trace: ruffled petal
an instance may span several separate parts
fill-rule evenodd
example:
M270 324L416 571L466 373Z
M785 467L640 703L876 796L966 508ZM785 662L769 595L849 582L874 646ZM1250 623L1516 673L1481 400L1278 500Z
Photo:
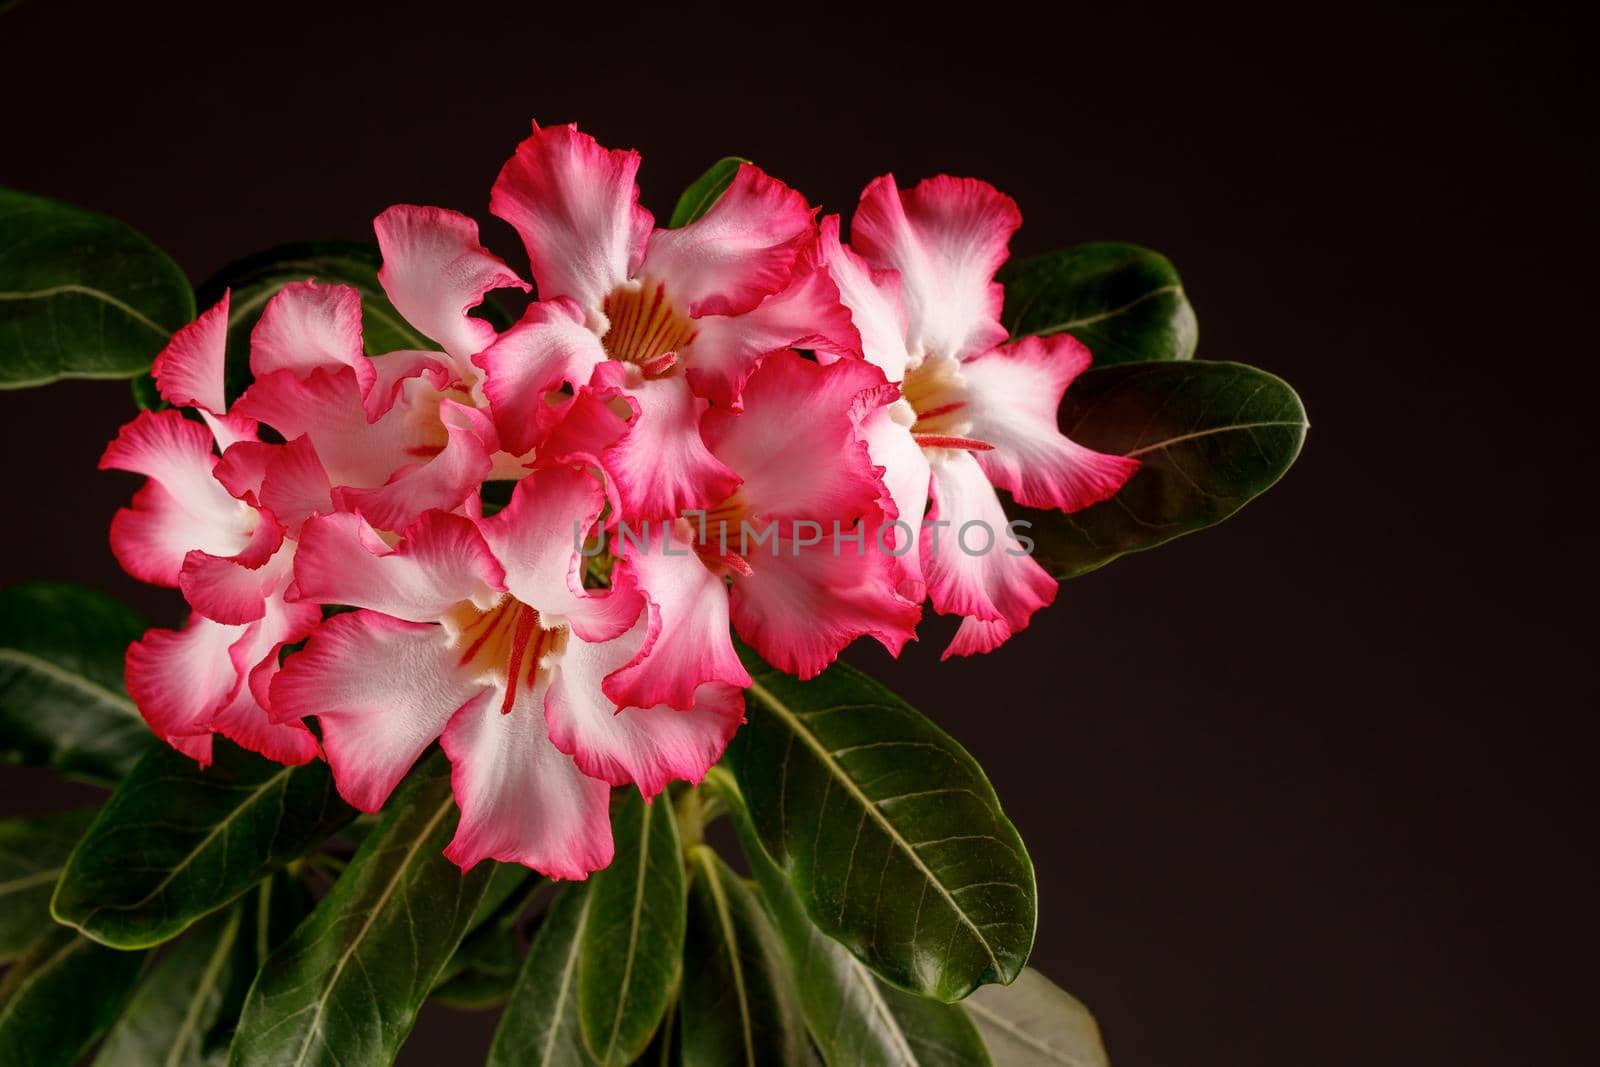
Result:
M434 207L395 205L378 216L374 224L383 262L378 278L394 306L404 318L462 364L495 340L492 324L468 314L492 289L514 287L528 292L530 286L497 257L480 245L478 224L463 214Z
M649 708L660 704L684 710L694 705L703 682L721 681L743 688L751 682L734 649L730 635L728 595L723 579L706 568L687 540L678 535L675 522L632 530L633 544L619 528L613 549L622 556L647 601L648 625L645 640L636 657L605 677L604 692L616 706Z
M764 356L785 348L808 348L830 356L859 355L862 341L833 281L814 249L806 254L791 283L747 313L733 316L709 315L696 320L694 337L680 354L685 364L685 375L695 393L722 407L739 408L743 384Z
M255 378L286 370L301 378L318 369L337 371L348 366L364 392L371 389L376 376L375 368L363 351L361 295L354 287L340 284L323 285L311 280L287 284L269 300L251 334L250 365Z
M430 509L455 510L490 474L498 441L492 424L485 413L450 400L439 403L439 421L447 438L441 451L420 464L399 469L384 485L374 488L343 487L333 490L334 504L341 509L358 510L381 528L399 531Z
M906 346L907 318L900 291L899 274L893 270L876 270L839 239L840 219L835 215L822 219L819 246L822 258L858 333L864 357L883 370L888 380L896 383L904 380L909 359Z
M538 610L549 627L566 624L585 640L600 642L613 639L629 629L642 611L643 601L626 572L607 590L584 590L581 547L603 509L605 499L599 480L588 472L567 467L541 468L518 483L506 508L480 523L485 540L504 569L505 588L519 601Z
M861 360L845 359L824 367L787 350L768 357L746 383L742 413L716 408L705 414L700 432L713 455L742 479L738 495L758 533L769 522L778 522L780 529L796 519L821 520L826 528L835 519L846 527L875 508L883 487L863 442L856 435L856 403L863 394L888 388L880 369Z
M898 575L896 587L901 596L919 604L926 598L926 586L922 577L920 553L922 523L927 509L931 475L927 456L912 435L908 423L912 417L905 404L875 407L863 414L858 431L867 444L870 460L879 468L888 499L884 504L884 521L890 529L874 533L876 543L893 557Z
M820 544L802 545L797 538L773 541L774 549L754 552L746 559L753 573L733 577L731 599L733 623L738 632L767 662L804 680L820 674L856 637L871 636L896 656L906 641L914 637L921 606L897 593L898 575L892 559L871 541L873 525L864 528L861 545L843 539L836 544L832 529L822 531ZM846 536L857 531L846 528L841 532Z
M638 273L641 277L665 284L669 297L692 317L741 314L754 308L766 297L783 289L789 283L797 259L814 237L813 213L800 194L747 162L741 166L727 190L704 216L683 228L655 231Z
M234 410L272 426L285 440L308 436L333 486L367 488L384 486L399 469L434 459L450 440L447 430L438 417L439 393L426 376L425 364L412 364L419 376L402 379L403 397L374 422L368 420L363 396L352 371L314 371L303 379L290 372L276 372L257 379L234 406ZM380 394L377 386L369 396Z
M295 558L294 598L305 601L344 604L369 609L412 622L435 622L465 600L486 609L494 604L503 588L504 574L470 518L431 510L409 528L399 546L392 550L361 515L345 513L314 517L305 523Z
M151 370L161 397L170 404L180 407L197 407L218 415L227 411L224 383L226 334L229 309L229 294L226 290L219 302L199 315L196 320L180 329L154 361Z
M613 481L625 515L633 522L672 518L687 510L710 508L726 499L739 484L739 476L709 451L700 433L700 418L709 405L693 395L684 379L673 377L639 382L623 387L622 394L635 406L635 413L626 432L598 458Z
M931 524L924 528L921 548L922 568L935 609L942 613L972 616L984 622L1003 620L1012 632L1024 629L1035 610L1053 601L1058 584L1008 536L1008 519L981 468L968 452L949 452L932 462Z
M284 543L284 529L269 512L262 512L250 541L235 555L224 557L197 550L187 553L180 573L179 586L191 606L198 612L214 621L231 625L241 625L259 620L265 614L267 597L281 585L291 566L295 548Z
M215 713L230 702L242 686L228 650L244 633L244 627L221 625L195 613L182 631L152 629L127 649L125 676L129 694L156 735L169 742L211 734ZM209 747L173 745L203 763L209 763Z
M322 733L322 742L340 794L355 807L367 812L377 811L422 752L442 733L452 714L483 691L468 673L462 671L442 629L435 625L406 622L372 611L358 611L334 616L320 625L303 650L288 658L270 686L272 716L277 722L317 715Z
M583 311L569 299L536 302L528 307L521 320L472 361L485 371L484 388L504 450L520 455L539 445L565 412L565 403L552 403L550 395L566 386L574 391L590 382L594 367L608 359L600 341L585 323Z
M515 228L526 246L540 299L569 298L582 308L593 325L601 322L605 297L632 274L643 256L653 220L649 212L639 206L635 178L640 162L637 152L603 149L591 136L579 132L574 124L538 129L520 145L500 173L492 190L490 210Z
M444 855L466 870L485 859L524 864L553 878L579 880L611 863L613 851L609 815L610 790L604 781L585 775L551 743L542 708L546 684L521 688L508 714L500 712L501 696L495 691L464 706L449 722L441 742L452 763L452 786L461 814L457 831Z
M602 680L631 659L645 639L646 623L641 619L630 633L610 642L590 644L574 636L553 666L554 676L544 705L552 743L570 756L584 773L617 786L635 783L646 798L655 796L672 780L702 781L708 768L715 763L743 718L743 701L738 687L716 683L700 687L693 702L685 711L663 706L620 708L602 694Z
M326 514L333 511L330 482L310 438L302 435L282 446L274 447L265 462L258 496L263 507L270 510L292 536L297 536L305 520L315 514Z
M992 483L1009 491L1018 502L1030 507L1076 511L1113 496L1140 467L1136 459L1096 452L1071 441L1058 430L1057 412L1067 386L1090 362L1089 350L1065 333L1043 338L1031 337L997 348L968 361L962 368L968 397L966 413L971 421L970 435L995 447L974 457Z
M132 508L119 511L112 522L111 543L119 562L131 575L154 584L177 586L185 554L196 548L220 556L232 556L247 544L254 525L254 512L229 493L211 473L218 460L212 449L213 437L204 425L185 419L177 410L144 412L123 428L101 458L100 469L118 469L146 475L150 480L134 497Z
M1009 240L1022 220L1014 201L983 181L942 176L931 178L902 193L891 175L882 176L866 186L851 224L851 243L874 267L898 270L908 323L907 346L914 358L938 354L961 360L988 350L1005 339L1007 333L999 321L1003 298L1002 288L991 279L1006 258Z

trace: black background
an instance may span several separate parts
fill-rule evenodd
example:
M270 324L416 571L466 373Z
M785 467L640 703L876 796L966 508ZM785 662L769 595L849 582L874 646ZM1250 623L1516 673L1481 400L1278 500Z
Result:
M1593 957L1588 652L1593 631L1592 490L1594 154L1579 29L1537 12L1292 10L1232 14L1199 4L1182 14L1118 0L1028 14L993 2L831 12L796 3L631 11L607 4L440 5L430 13L349 5L103 5L38 0L0 17L0 182L86 205L127 220L169 251L196 281L241 255L290 239L369 236L369 219L391 202L442 204L476 215L491 246L523 266L514 235L485 212L490 181L530 121L579 121L605 144L642 150L644 201L664 218L678 190L718 156L742 153L837 211L874 175L978 174L1017 197L1025 216L1018 254L1101 238L1148 243L1176 261L1200 316L1202 357L1245 360L1287 377L1304 395L1313 425L1304 455L1282 484L1227 524L1066 585L1054 607L995 655L938 665L948 627L934 623L897 665L868 650L855 655L963 741L987 768L1038 864L1041 916L1034 963L1092 1006L1118 1065L1552 1064L1576 1059ZM97 454L131 410L124 383L73 383L0 396L0 458L5 472L0 579L73 578L119 594L172 625L178 600L121 576L106 546L106 523L134 480L93 470ZM430 1008L402 1062L471 1061L493 1020ZM1 814L41 811L93 793L8 766Z

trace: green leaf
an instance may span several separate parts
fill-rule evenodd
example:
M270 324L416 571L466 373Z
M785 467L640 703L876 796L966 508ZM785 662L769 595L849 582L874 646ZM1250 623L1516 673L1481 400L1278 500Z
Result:
M998 275L1006 290L1002 321L1013 336L1069 333L1090 348L1095 367L1149 360L1190 360L1198 340L1197 322L1176 270L1164 256L1139 246L1117 243L1090 243L1006 264Z
M387 805L385 814L328 894L261 971L248 996L230 1054L232 1067L390 1064L415 1021L416 1013L466 932L491 877L488 864L465 874L441 854L454 832L458 814L450 787L450 766L438 750L415 769Z
M116 1017L138 979L147 953L120 951L97 944L64 927L51 927L7 973L0 985L0 1064L52 1067L72 1065Z
M1224 520L1278 480L1299 455L1308 426L1304 408L1292 388L1271 374L1238 363L1196 361L1177 363L1143 363L1089 370L1070 387L1062 405L1058 425L1072 440L1097 451L1137 457L1144 465L1114 498L1072 514L1030 509L1009 502L1007 514L1033 524L1024 532L1036 542L1035 558L1057 578L1065 579L1091 571L1127 553L1150 548Z
M741 1063L754 1067L769 1065L806 1065L812 1061L798 998L778 937L756 896L711 848L700 844L691 850L691 881L683 976L678 1009L682 1062L687 1065L713 1067Z
M468 1010L479 1010L501 1004L509 996L521 963L518 930L519 920L531 897L542 883L541 877L521 865L491 862L491 881L480 903L471 928L439 977L431 997L453 1008Z
M578 992L583 1035L590 1052L602 1065L631 1064L644 1050L669 1004L684 943L686 916L684 869L672 807L665 795L648 804L631 789L612 815L615 857L611 865L591 877L593 888L583 933Z
M680 228L698 220L708 212L727 190L736 176L741 165L750 162L740 157L726 157L717 161L700 177L688 186L680 196L670 217L667 228Z
M94 816L94 809L89 808L32 818L14 819L0 822L0 964L12 961L29 947L52 922L49 906L50 897L67 857Z
M148 1067L157 1063L170 1067L204 1067L225 1059L226 1048L208 1048L207 1037L239 1004L227 1004L239 970L252 965L244 902L197 923L137 988L126 1009L111 1030L94 1061L94 1067Z
M13 762L52 768L68 776L113 785L157 742L128 697L122 680L125 648L142 634L147 626L135 613L101 593L68 584L40 582L0 589L0 755Z
M215 763L205 770L165 745L152 750L128 775L106 803L69 860L51 905L57 920L107 944L124 948L148 947L172 938L199 918L230 903L267 875L321 842L356 814L338 798L326 765L319 761L288 768L217 739L214 746Z
M863 1064L903 1067L981 1067L991 1062L970 1018L960 1007L912 995L879 980L855 957L813 925L793 887L761 843L750 813L732 776L720 767L713 769L707 781L725 801L736 832L761 892L761 899L783 942L810 1035L829 1067L854 1067Z
M361 296L364 347L369 356L403 350L437 350L439 346L411 326L391 304L377 278L382 258L375 244L337 241L290 244L270 249L224 268L200 287L200 305L209 307L221 298L224 289L231 289L227 341L227 394L231 402L249 383L249 336L268 302L284 285L313 278L324 284L346 284L358 290ZM480 314L501 329L511 324L511 317L489 300L478 309Z
M585 1046L578 1010L578 991L582 938L593 887L587 883L566 884L552 902L534 938L495 1033L488 1061L489 1067L585 1067L595 1062Z
M811 682L800 682L740 650L754 681L747 693L747 721L728 748L727 762L737 777L761 837L796 889L813 922L887 980L910 991L945 1001L959 1000L982 983L1011 981L1024 965L1033 942L1036 914L1034 873L1023 844L979 766L960 745L879 683L847 665L837 664Z
M84 209L17 191L0 189L0 388L33 387L66 378L131 378L145 371L176 330L194 317L194 298L184 274L168 256L126 224Z
M1032 968L1026 968L1010 987L989 986L976 991L963 1005L976 1024L994 1061L1012 1067L1108 1067L1108 1059L1093 1017L1081 1003Z

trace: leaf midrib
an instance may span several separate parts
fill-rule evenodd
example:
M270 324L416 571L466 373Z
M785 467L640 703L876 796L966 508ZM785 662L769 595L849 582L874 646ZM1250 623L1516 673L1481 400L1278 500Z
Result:
M772 692L753 679L748 690L785 720L815 754L832 776L866 808L880 827L935 888L962 925L966 927L985 953L997 974L1003 974L1004 969L988 940L961 908L949 891L877 806L844 771L831 754L809 731L795 713L782 704Z
M68 687L90 695L103 703L136 719L140 716L132 700L117 692L32 653L9 647L0 649L0 662L10 661L26 669L34 670Z
M133 911L145 906L162 892L205 851L213 839L239 819L241 813L253 807L262 795L295 771L298 767L284 767L258 786L222 820L218 822L182 860L167 872L166 876L141 899L129 904L103 904L94 906L80 922L72 922L59 915L56 918L88 935L87 924L105 911Z
M739 1010L742 1037L747 1065L757 1067L749 1003L749 997L730 909L719 871L706 856L708 850L702 849L696 851L696 859L706 879L719 925L727 947Z
M1052 1059L1069 1067L1090 1067L1088 1061L1080 1059L1044 1042L992 1010L972 999L965 1005L970 1012L983 1016L989 1022Z
M78 294L90 297L113 307L165 340L172 332L161 326L133 307L109 293L99 289L75 283L66 283L38 290L18 291L0 291L0 301L46 300L59 295Z
M614 1017L605 1052L601 1059L603 1063L611 1063L626 1005L641 924L645 882L648 865L649 838L654 806L646 805L643 812L640 833L640 852L627 950Z
M327 1005L350 959L367 935L424 843L454 804L454 796L446 795L437 810L414 838L402 859L396 866L378 899L369 910L361 927L339 958L314 1006L313 1017L294 1062L295 1067L304 1065L313 1038L320 1034L321 1024Z
M1167 448L1184 442L1221 434L1266 428L1304 428L1305 422L1298 420L1263 420L1217 426L1180 435L1142 446L1123 454L1127 458L1134 458L1147 453Z

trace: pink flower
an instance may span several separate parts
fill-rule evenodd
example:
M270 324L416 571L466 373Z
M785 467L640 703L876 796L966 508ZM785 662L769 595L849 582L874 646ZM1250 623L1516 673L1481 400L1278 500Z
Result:
M739 690L716 683L699 686L688 709L619 707L602 694L603 679L633 659L647 638L642 599L625 577L605 591L586 590L574 529L589 531L606 503L600 480L582 467L540 469L518 484L509 507L486 521L429 510L392 550L359 515L339 514L309 520L296 561L295 597L363 608L328 620L287 663L271 687L276 720L318 715L327 756L342 796L362 810L377 810L424 749L438 737L453 764L453 785L462 820L446 855L466 869L485 858L522 863L559 878L579 878L609 863L612 851L608 812L609 786L634 783L649 797L675 778L699 781L743 718Z
M283 498L296 480L288 449L259 442L255 422L227 413L223 390L223 367L228 310L228 296L175 335L152 367L161 395L171 404L196 408L202 421L190 421L178 409L141 413L108 447L99 465L146 475L148 480L111 524L113 554L130 574L154 584L181 589L193 610L183 631L151 629L127 651L126 674L129 693L156 734L203 765L209 764L214 732L283 763L305 763L318 753L317 741L302 725L270 723L263 706L282 645L302 639L321 618L315 604L288 604L283 595L290 580L294 546L289 526L261 498Z
M456 509L490 476L517 478L527 472L521 457L503 453L486 409L481 371L470 361L497 336L491 325L468 314L491 288L529 286L478 244L476 224L464 216L434 208L396 206L381 214L374 224L385 260L379 278L397 311L444 351L399 351L370 359L363 351L360 295L353 287L309 282L289 284L270 300L251 337L251 367L256 379L234 410L270 425L287 439L308 438L332 488L332 503L340 510L358 510L380 528L399 531L429 509Z
M652 229L653 219L637 202L637 153L607 150L571 125L534 130L503 169L494 187L490 209L515 227L526 245L541 301L476 360L489 376L485 388L499 434L510 450L520 453L538 445L560 418L561 391L591 384L597 369L611 361L617 372L602 382L614 389L633 426L598 457L615 481L623 512L634 521L670 519L689 509L713 507L732 493L739 478L707 450L696 429L709 401L737 410L744 382L764 355L793 346L846 353L859 346L832 282L816 256L813 213L799 194L750 165L742 165L728 190L702 219L680 229Z
M729 622L771 664L806 679L817 675L857 636L871 635L896 654L913 633L920 614L918 602L900 595L897 562L878 541L885 521L894 517L893 503L858 431L862 420L897 395L876 367L851 358L824 367L785 351L767 357L745 384L743 411L715 408L705 416L703 434L711 453L741 477L739 488L710 510L655 528L645 547L629 540L626 528L617 530L615 546L624 561L618 572L634 577L649 603L650 631L641 659L606 680L606 692L617 700L685 706L696 680L713 679L744 687L750 682L731 645Z
M890 175L866 186L854 217L849 247L840 243L838 217L824 219L821 240L824 260L861 337L864 356L901 387L902 401L874 413L865 426L874 462L880 463L900 517L913 530L926 517L919 542L901 558L905 582L925 581L936 611L964 616L946 655L990 651L1027 624L1034 611L1053 600L1057 584L1029 555L1007 550L1007 520L995 490L1005 489L1024 506L1075 511L1113 496L1139 466L1136 460L1093 452L1066 438L1057 428L1056 413L1067 385L1091 362L1087 349L1066 333L1011 342L999 321L1003 290L993 279L1021 217L1013 201L982 181L940 176L901 192ZM991 550L967 552L958 538L971 523L975 549L992 540Z

